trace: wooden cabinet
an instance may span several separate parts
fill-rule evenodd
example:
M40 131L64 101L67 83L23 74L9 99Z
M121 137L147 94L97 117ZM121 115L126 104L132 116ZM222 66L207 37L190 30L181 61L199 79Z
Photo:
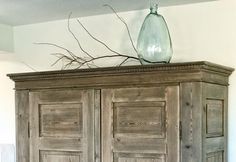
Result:
M193 62L189 63L165 64L158 65L103 68L59 71L13 74L8 76L15 81L16 97L17 156L17 162L227 162L227 107L228 77L234 69L207 62Z

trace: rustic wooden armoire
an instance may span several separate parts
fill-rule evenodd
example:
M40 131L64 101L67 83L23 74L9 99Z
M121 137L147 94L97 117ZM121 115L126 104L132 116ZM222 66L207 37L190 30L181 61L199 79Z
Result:
M15 81L16 101L17 162L227 162L227 108L228 78L234 69L207 62L191 62L185 63L164 64L145 66L137 66L102 68L43 72L14 74L7 75Z

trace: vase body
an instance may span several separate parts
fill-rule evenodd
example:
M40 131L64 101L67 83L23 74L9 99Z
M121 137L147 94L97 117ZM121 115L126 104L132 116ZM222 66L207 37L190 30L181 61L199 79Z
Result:
M169 63L173 53L171 40L168 28L163 16L157 13L157 6L151 6L150 11L150 12L146 17L143 23L138 37L137 46L138 56L142 64L164 63Z

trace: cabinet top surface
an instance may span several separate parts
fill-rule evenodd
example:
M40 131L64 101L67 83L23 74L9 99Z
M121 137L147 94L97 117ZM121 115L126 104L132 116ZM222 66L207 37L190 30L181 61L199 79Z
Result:
M6 75L9 76L12 80L16 81L21 80L32 80L35 78L41 78L60 77L64 77L77 76L79 77L86 76L103 75L107 74L114 75L120 75L129 73L132 74L143 72L152 72L156 73L163 72L177 72L181 73L182 72L186 72L201 71L206 70L214 72L223 74L227 76L228 76L235 70L232 68L220 65L205 61L200 61L199 62L195 62L173 63L166 64L146 65L130 66L114 67L106 67L100 68L82 69L66 70L48 71L36 72L20 73L16 73Z
M175 63L165 64L137 66L109 67L102 68L84 69L68 70L50 71L23 73L7 74L15 83L15 89L34 89L55 88L76 87L80 88L89 87L94 88L120 86L148 85L155 84L163 84L187 82L207 82L211 83L224 85L228 85L228 76L232 73L234 69L232 68L204 61L197 62Z

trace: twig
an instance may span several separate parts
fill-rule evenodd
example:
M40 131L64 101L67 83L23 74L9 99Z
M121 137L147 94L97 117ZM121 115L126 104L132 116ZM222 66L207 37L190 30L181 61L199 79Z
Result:
M90 37L104 46L110 51L117 54L117 55L121 55L122 54L118 52L113 50L114 49L112 49L102 41L93 36L86 28L81 22L78 18L77 21L80 25L86 32Z
M83 65L93 61L96 60L107 58L116 57L125 57L127 61L129 59L140 60L137 58L132 56L124 55L104 55L102 56L96 57L86 61L81 64L78 68L82 67Z
M68 17L67 26L67 28L69 32L73 37L76 41L81 51L89 57L81 57L76 55L72 52L66 48L63 47L56 44L50 43L34 43L37 44L44 45L48 45L56 47L65 51L70 55L68 56L63 53L54 53L51 55L55 55L58 59L51 65L53 66L59 62L60 61L65 61L67 62L63 64L62 69L65 69L70 67L75 64L78 64L77 69L82 68L80 67L86 66L89 68L95 67L99 67L93 62L100 59L109 58L123 58L122 62L117 66L120 66L132 60L138 61L142 64L141 60L137 57L124 54L118 52L112 49L105 43L94 36L93 36L81 22L78 18L77 21L85 31L92 39L106 47L109 51L113 53L112 55L104 55L96 57L95 57L86 51L82 46L79 40L71 29L70 24L71 12ZM120 17L117 13L111 6L106 4L105 6L109 7L123 24L125 25L130 41L135 52L138 54L138 53L134 45L129 28L127 24L122 17ZM157 62L153 62L143 59L145 61L149 63L155 63Z
M85 51L81 45L80 41L78 39L72 31L70 27L70 18L72 14L73 13L70 13L68 19L67 24L67 28L70 33L76 41L83 53L84 53L91 58L95 58L93 56L86 51Z
M53 43L38 42L37 42L33 44L42 45L47 45L56 47L65 51L73 58L76 59L80 58L77 56L71 51L66 48ZM82 59L81 57L80 59Z
M127 58L123 60L118 66L120 66L126 62L129 58Z
M21 62L32 70L36 72L37 72L37 70L28 64L22 61Z
M62 53L51 53L51 55L53 55L59 58L50 66L53 66L59 62L61 60L65 58L65 59L69 60L73 60L77 62L78 62L78 61L74 59L69 57Z
M103 6L110 8L119 20L125 25L129 38L133 48L136 53L137 55L138 53L138 52L133 42L133 41L129 28L127 24L123 18L119 16L113 7L107 4L106 4Z

